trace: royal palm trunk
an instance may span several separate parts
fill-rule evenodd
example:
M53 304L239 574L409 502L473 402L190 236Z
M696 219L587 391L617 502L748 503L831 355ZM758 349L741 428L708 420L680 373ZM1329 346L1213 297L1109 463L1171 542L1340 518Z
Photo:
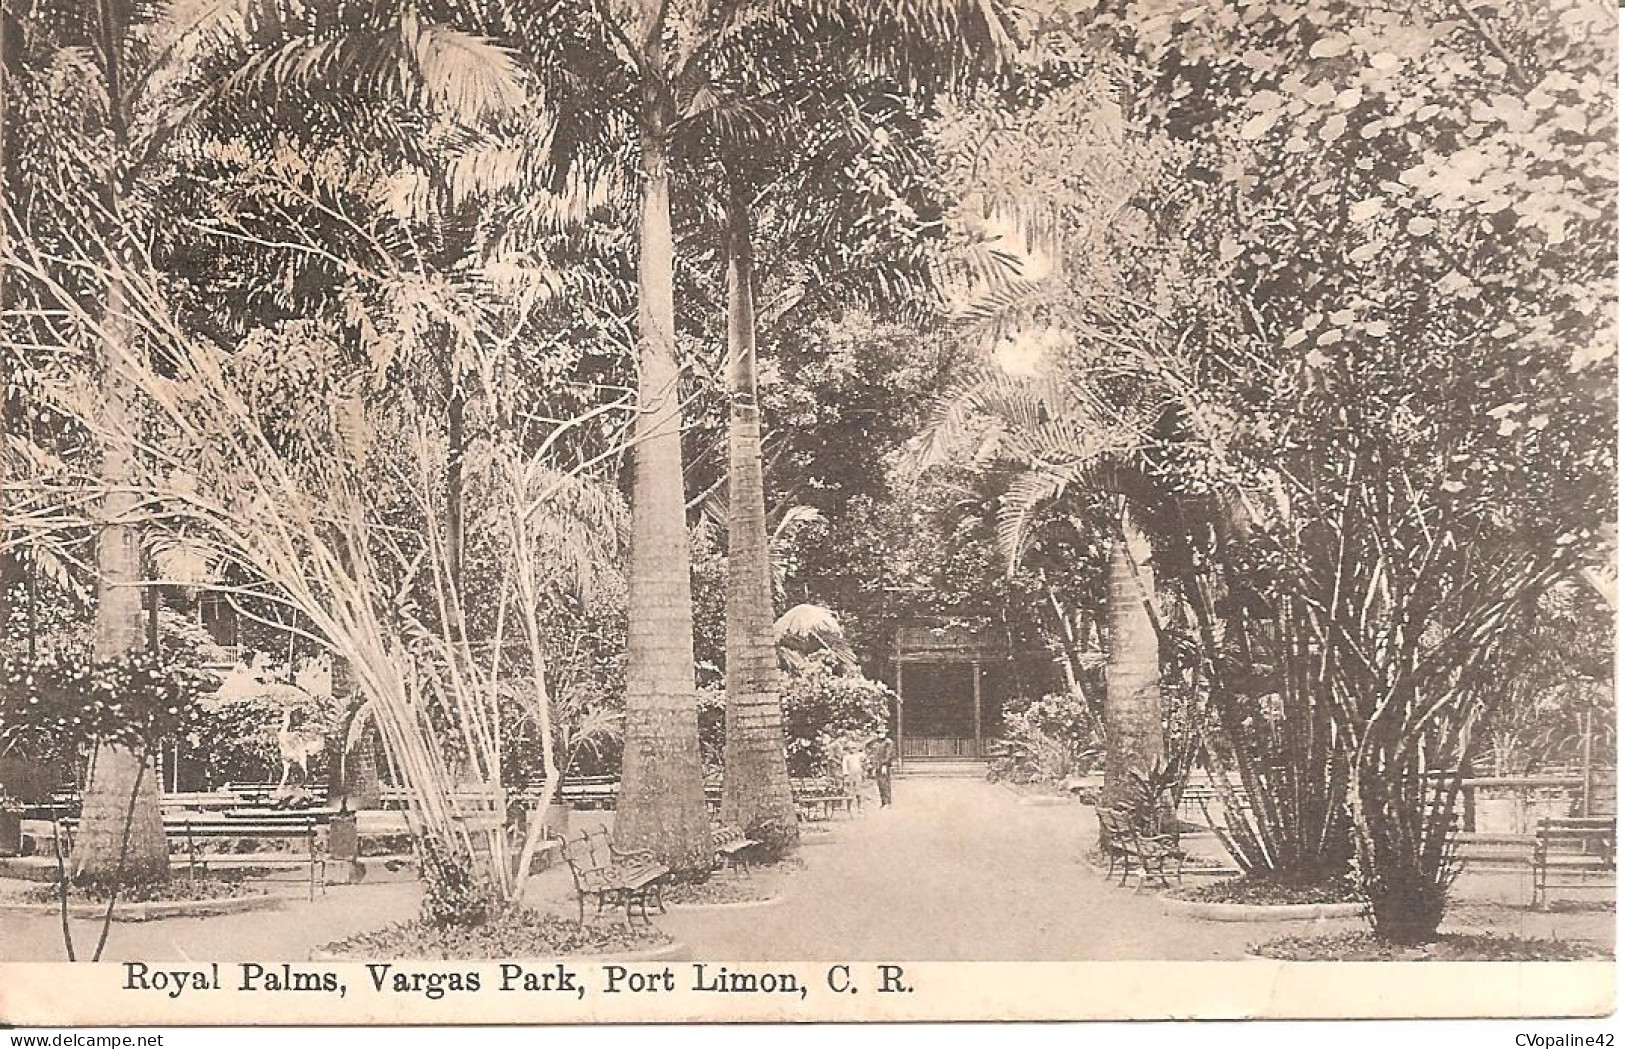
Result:
M692 603L681 442L681 406L674 326L673 257L666 136L671 117L669 100L650 73L641 113L641 208L639 230L639 412L634 431L632 517L628 605L627 692L622 779L614 832L619 846L652 849L660 861L678 871L708 871L711 855L699 743L693 647ZM657 16L641 29L647 71L660 69L661 27Z
M788 774L785 727L773 626L772 587L764 501L760 414L757 402L752 258L749 205L741 189L730 187L727 209L728 296L729 486L729 537L726 603L726 686L723 821L749 830L752 836L780 847L793 846L799 834Z
M130 325L122 315L124 300L116 280L108 292L105 332L110 344L122 340L124 349L109 345L103 357L103 422L112 438L104 453L101 476L107 492L102 501L103 524L97 538L97 602L93 627L93 658L101 662L139 651L145 646L139 532L130 519L140 503L132 487L134 451L126 439L138 425L116 362L129 347ZM83 793L82 818L71 861L74 878L104 882L162 879L168 876L168 856L159 803L159 781L148 757L121 746L103 744L96 746Z
M1149 605L1155 591L1149 540L1125 515L1120 533L1110 544L1108 564L1108 633L1104 714L1106 745L1104 797L1108 804L1121 800L1129 791L1129 772L1146 775L1161 763L1164 755L1158 636Z

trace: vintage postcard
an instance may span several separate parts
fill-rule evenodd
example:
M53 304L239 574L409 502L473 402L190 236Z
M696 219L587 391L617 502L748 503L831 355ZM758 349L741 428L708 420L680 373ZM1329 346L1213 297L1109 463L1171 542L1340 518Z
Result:
M1530 1046L1596 1045L1616 989L1618 11L1592 0L0 0L0 1024L20 1027L850 1021L1556 1018Z

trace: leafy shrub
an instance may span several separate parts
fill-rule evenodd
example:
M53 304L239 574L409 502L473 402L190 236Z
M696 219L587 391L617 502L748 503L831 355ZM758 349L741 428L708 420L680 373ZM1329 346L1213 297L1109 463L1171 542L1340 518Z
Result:
M832 661L813 656L804 667L781 677L781 698L786 716L787 760L791 777L801 778L838 773L839 753L848 746L866 744L887 727L894 693L884 685L864 677L841 672ZM725 694L721 687L700 688L698 702L702 757L712 769L722 765L725 730Z
M283 708L266 697L247 697L224 701L205 700L187 741L194 761L201 765L205 780L211 788L232 782L257 782L276 779L280 775L281 759L275 734L283 716Z
M1125 780L1118 786L1116 797L1105 799L1105 803L1120 821L1143 833L1158 834L1179 830L1180 825L1172 810L1177 803L1177 792L1182 790L1188 771L1171 760L1158 764L1143 773L1131 768L1126 770Z
M146 747L184 731L199 718L199 697L217 685L214 677L191 666L163 661L148 652L136 652L107 660L93 660L86 649L65 649L42 654L31 660L21 653L0 659L0 748L49 752L58 745L96 740L129 747Z
M421 921L437 928L466 928L484 924L492 916L494 894L463 857L446 849L432 838L425 838L422 843L421 857L424 892L420 908Z
M1087 772L1097 754L1092 718L1082 697L1052 693L1008 712L1005 719L1005 760L995 762L993 769L998 776L1019 783L1047 782L1059 783L1069 777Z
M787 753L790 775L795 778L838 773L838 753L847 746L865 744L887 728L894 693L887 686L859 675L840 675L828 660L815 658L795 674L786 675L783 696L786 711Z
M697 692L697 704L702 762L708 769L721 769L724 757L726 696L722 685L700 686Z

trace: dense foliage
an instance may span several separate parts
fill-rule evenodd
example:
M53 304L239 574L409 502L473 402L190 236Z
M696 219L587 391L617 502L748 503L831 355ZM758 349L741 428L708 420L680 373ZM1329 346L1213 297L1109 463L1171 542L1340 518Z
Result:
M1615 550L1617 188L1614 12L1587 0L1318 0L663 4L253 1L241 4L33 5L8 22L3 313L0 753L192 741L212 781L270 775L280 702L205 702L193 654L214 641L332 655L348 682L319 720L330 740L374 734L420 811L431 926L479 922L521 895L541 825L470 833L451 810L451 789L628 770L621 831L689 864L705 853L700 764L723 756L731 578L834 611L869 676L884 677L896 627L921 621L977 627L1057 666L1019 679L1004 722L1015 776L1059 780L1103 750L1139 821L1157 822L1198 761L1221 783L1221 838L1256 880L1311 885L1355 862L1382 936L1425 941L1442 918L1461 774L1612 757L1612 610L1599 600ZM816 660L781 681L790 772L810 776L887 726L896 697L870 679ZM136 586L159 602L228 604L212 640L159 629L159 652L89 661L86 644L138 647ZM732 462L763 465L763 506L727 511Z
M785 674L780 692L786 718L787 750L790 775L797 777L815 777L838 773L841 756L848 748L863 749L890 723L895 695L888 686L841 668L832 658L810 658L801 669ZM699 711L702 745L712 768L721 766L724 698L720 689L711 688L700 692Z
M7 657L0 667L0 745L35 754L66 754L97 741L144 750L187 733L203 718L199 699L217 685L216 678L190 665L163 662L143 652L110 660L93 660L82 650L56 650L33 659Z
M1023 703L1019 698L1006 707L1003 741L1007 751L1005 759L993 765L999 775L1017 783L1039 782L1057 785L1069 777L1090 772L1099 756L1101 740L1097 726L1092 718L1091 704L1080 694L1051 694Z

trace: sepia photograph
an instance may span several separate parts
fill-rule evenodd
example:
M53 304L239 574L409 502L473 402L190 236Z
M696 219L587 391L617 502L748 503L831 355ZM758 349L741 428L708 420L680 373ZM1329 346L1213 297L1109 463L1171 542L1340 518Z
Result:
M0 1027L1605 1017L1616 1007L1618 10L1601 0L0 0Z

